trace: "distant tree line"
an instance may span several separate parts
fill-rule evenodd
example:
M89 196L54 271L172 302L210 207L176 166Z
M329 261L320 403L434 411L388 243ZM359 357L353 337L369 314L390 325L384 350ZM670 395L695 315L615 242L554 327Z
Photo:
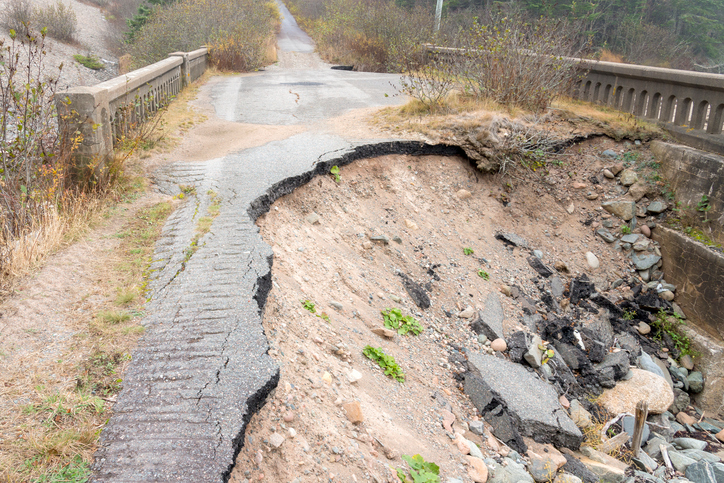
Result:
M449 14L460 10L481 11L501 10L521 13L532 19L541 18L567 18L579 31L580 36L589 40L592 46L601 51L609 51L620 56L624 61L669 67L706 70L706 67L724 63L724 0L603 0L593 1L559 0L444 0L444 12ZM437 0L394 0L398 6L408 8L425 5L432 9Z

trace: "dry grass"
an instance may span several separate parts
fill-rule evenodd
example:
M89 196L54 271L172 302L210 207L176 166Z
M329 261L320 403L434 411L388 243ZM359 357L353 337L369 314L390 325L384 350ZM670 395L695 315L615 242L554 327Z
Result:
M53 321L38 319L37 325L30 325L25 331L45 339L45 332L65 334L63 338L48 337L52 342L49 347L39 350L4 345L0 352L0 400L4 405L0 417L0 482L50 481L78 482L87 480L89 466L101 431L110 416L131 353L144 329L141 325L147 271L156 241L167 218L173 209L173 202L165 201L148 206L142 199L148 185L142 159L175 147L186 131L203 119L188 106L198 90L196 85L182 92L166 111L164 121L153 134L153 142L137 143L135 152L120 154L125 160L125 173L114 189L92 198L77 199L73 209L38 222L38 227L9 250L13 261L4 282L11 288L28 279L23 277L37 269L50 254L82 237L88 240L89 231L110 221L121 228L112 237L116 248L94 262L92 278L103 282L93 300L60 301L66 308L56 315L44 315ZM210 217L219 212L216 207L209 210Z
M598 60L602 61L620 63L624 63L623 56L614 53L607 49L602 49Z
M563 116L569 119L578 119L589 122L607 129L606 133L618 141L625 138L632 139L650 139L664 137L665 133L657 124L642 119L627 113L604 106L599 106L588 102L565 98L560 98L553 103L554 108L562 111Z

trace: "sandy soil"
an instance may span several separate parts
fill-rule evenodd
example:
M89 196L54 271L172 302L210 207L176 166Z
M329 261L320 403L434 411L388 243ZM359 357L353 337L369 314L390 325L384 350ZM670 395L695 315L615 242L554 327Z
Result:
M271 353L281 364L281 381L265 407L252 418L232 481L396 481L392 468L405 467L399 456L419 454L441 466L441 476L470 481L464 457L441 424L451 411L456 418L455 428L464 431L476 415L455 374L460 370L454 361L461 348L485 350L459 313L467 307L483 308L487 294L499 291L501 284L515 284L534 294L534 272L527 262L528 251L511 250L494 238L496 231L513 232L525 238L533 249L542 250L545 264L565 263L571 277L586 271L600 288L627 274L625 259L592 233L602 220L610 217L600 210L600 201L619 195L619 186L599 175L605 164L598 156L603 150L624 148L605 137L569 149L561 166L550 165L547 174L521 170L504 177L482 175L467 162L456 158L391 156L360 161L342 169L340 183L321 176L280 200L258 222L264 239L274 247L273 286L265 311L264 325L272 346ZM371 332L384 326L380 311L394 306L416 317L426 329L420 336L397 336L390 340ZM368 343L393 356L407 376L404 385L386 376L361 353ZM425 311L417 307L403 288L398 271L427 287L433 305ZM506 330L521 328L522 309L514 299L500 295L506 315ZM365 421L353 425L343 405L357 400ZM586 265L585 251L596 253L602 265L594 271ZM506 452L496 441L485 441L488 454ZM301 306L304 299L316 303L317 314L311 314ZM389 245L369 240L376 235L388 236ZM362 374L360 381L350 382L352 369ZM464 437L482 444L480 437L468 432ZM601 183L593 186L588 178L597 174ZM477 276L480 269L490 274L489 281ZM601 195L594 202L586 198L592 191ZM585 183L586 189L572 189L573 182ZM475 254L464 256L463 247L473 248ZM315 212L320 218L316 225L308 217ZM329 323L317 316L321 311L329 315ZM608 294L613 299L622 296L614 290Z
M69 44L47 37L45 42L46 52L43 62L49 75L56 76L58 72L58 66L63 64L58 85L58 90L63 90L69 87L78 86L91 86L112 78L118 75L118 58L108 49L106 37L109 26L100 8L94 5L76 0L62 0L66 5L70 5L76 13L77 25L76 42ZM102 60L107 67L98 71L87 68L77 63L72 57L77 54L86 55L92 55ZM36 7L52 4L56 0L30 0L31 4ZM10 39L7 32L4 28L0 28L0 39L8 43ZM0 0L0 13L4 11L10 0Z

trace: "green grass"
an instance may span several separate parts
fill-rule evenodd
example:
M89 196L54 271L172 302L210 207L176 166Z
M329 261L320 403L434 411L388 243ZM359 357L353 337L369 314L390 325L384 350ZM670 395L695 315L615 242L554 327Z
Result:
M100 62L98 58L94 56L86 56L79 54L73 56L76 61L82 65L90 69L95 70L99 70L105 68L104 64Z
M108 310L110 311L102 311L97 314L97 317L106 323L115 324L126 322L132 319L132 315L125 311Z

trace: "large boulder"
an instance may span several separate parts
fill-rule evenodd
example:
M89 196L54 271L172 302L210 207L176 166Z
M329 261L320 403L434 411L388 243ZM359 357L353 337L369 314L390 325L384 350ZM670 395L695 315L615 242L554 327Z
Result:
M551 443L559 447L578 448L583 440L582 434L561 406L556 392L551 385L543 381L534 373L529 372L524 366L491 356L470 352L468 356L469 371L465 379L465 391L487 421L496 426L486 415L489 413L496 418L502 429L506 430L515 450L521 448L524 453L527 449L519 436L527 436L541 443ZM511 427L518 431L518 436L509 431Z
M664 412L674 403L674 392L665 379L651 372L636 368L631 368L632 377L627 380L618 382L616 386L603 392L599 399L599 403L611 414L619 414L625 412L634 414L637 401L644 400L648 402L648 411L652 414L659 414Z

